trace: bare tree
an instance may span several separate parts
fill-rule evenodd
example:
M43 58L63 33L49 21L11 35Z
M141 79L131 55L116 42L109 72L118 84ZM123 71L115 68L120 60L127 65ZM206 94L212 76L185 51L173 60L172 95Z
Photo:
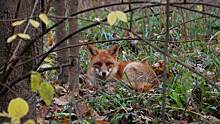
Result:
M10 21L3 21L9 19L24 18L30 17L32 15L39 14L40 10L40 1L28 0L30 1L22 0L9 0L5 1L0 1L1 8L0 11L0 20L4 20L0 22L0 26L1 30L0 33L0 46L2 50L0 52L0 58L4 61L0 61L0 82L1 86L0 91L4 90L6 87L10 91L3 94L0 94L0 107L0 111L6 111L8 104L10 100L16 97L21 97L28 101L30 109L29 108L28 118L30 118L34 119L36 116L36 99L35 94L31 93L29 79L26 79L21 81L16 85L11 88L6 86L13 80L32 70L33 63L32 62L18 66L12 67L11 66L12 70L5 73L6 69L6 68L10 63L10 61L13 55L15 56L21 52L28 43L23 41L19 39L10 44L6 43L8 37L14 34L24 32L31 35L33 38L35 33L36 34L41 30L39 29L35 29L29 26L27 22L26 25L25 25L14 27L11 26L11 22ZM21 57L19 59L18 63L21 63L28 59L32 58L33 57L33 53L35 53L39 52L40 47L41 46L42 46L42 39L38 39L39 43L41 43L41 45L37 46L37 48L33 46L29 48L25 54Z

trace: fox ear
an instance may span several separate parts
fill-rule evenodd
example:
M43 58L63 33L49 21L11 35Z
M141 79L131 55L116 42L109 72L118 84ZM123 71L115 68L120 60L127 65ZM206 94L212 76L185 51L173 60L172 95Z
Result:
M115 45L113 45L110 49L109 47L108 51L111 55L116 56L118 55L119 47L116 43Z
M97 48L93 45L88 45L87 48L89 52L92 56L96 56L98 53L98 48Z

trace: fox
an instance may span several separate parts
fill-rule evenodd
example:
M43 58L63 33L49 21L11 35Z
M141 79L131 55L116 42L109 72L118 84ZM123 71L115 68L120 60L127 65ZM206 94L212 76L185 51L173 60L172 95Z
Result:
M87 72L90 87L91 86L97 86L97 82L103 81L116 80L122 80L136 90L143 91L148 91L159 85L160 82L156 74L146 60L140 61L118 61L117 59L119 50L119 46L118 44L114 44L111 48L105 49L100 49L96 47L93 45L88 45L87 47L89 54L89 62ZM126 79L125 77L126 74Z

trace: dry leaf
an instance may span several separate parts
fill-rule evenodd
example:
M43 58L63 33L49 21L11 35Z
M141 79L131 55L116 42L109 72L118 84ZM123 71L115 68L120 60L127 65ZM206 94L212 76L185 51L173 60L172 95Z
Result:
M53 35L50 33L49 32L47 38L48 42L48 46L52 46L53 45L55 40L54 39Z
M79 109L78 109L82 115L83 116L85 116L91 114L91 107L87 104L82 102L82 104L81 102L78 106Z
M115 21L116 23L117 17L116 15L115 12L112 12L107 16L107 20L108 22L111 26L114 25Z
M201 11L203 11L203 5L197 5L196 8L196 10Z
M54 103L58 105L64 106L68 104L69 103L67 99L67 98L64 97L66 96L62 96L58 98L54 98Z
M110 13L109 13L107 17L107 20L108 22L111 26L114 25L117 19L117 18L122 21L125 22L127 22L127 17L125 13L121 11L114 11Z
M18 20L20 21L16 21L12 23L12 26L18 26L24 23L26 20Z
M49 20L46 14L45 13L41 13L39 16L40 20L43 21L47 26L49 22Z
M29 21L31 25L35 28L37 28L41 25L40 24L39 22L32 19L29 20Z
M7 43L11 43L13 41L17 38L17 34L16 36L15 34L11 36L7 39Z
M16 34L21 38L27 40L27 39L30 40L31 39L30 35L23 33L18 33L20 34Z
M127 17L125 13L121 11L116 11L115 13L118 19L124 22L127 22Z
M97 118L96 123L97 124L110 124L110 122L102 120L98 120Z

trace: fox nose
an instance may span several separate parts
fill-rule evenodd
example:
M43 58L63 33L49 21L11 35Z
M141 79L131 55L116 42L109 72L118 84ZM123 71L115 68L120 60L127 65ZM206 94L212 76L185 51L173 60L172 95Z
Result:
M105 72L100 73L103 75L101 76L106 76L107 73Z

